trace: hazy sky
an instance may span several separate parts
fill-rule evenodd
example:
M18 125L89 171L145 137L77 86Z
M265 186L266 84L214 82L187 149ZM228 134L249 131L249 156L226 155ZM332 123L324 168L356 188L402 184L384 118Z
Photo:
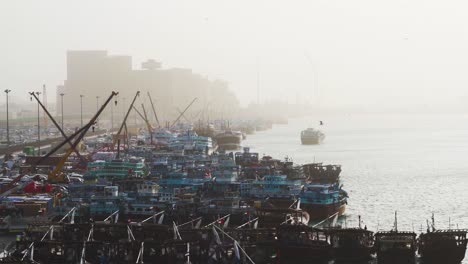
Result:
M48 85L51 98L55 95L55 87L65 79L65 52L70 49L106 49L112 54L133 55L135 68L144 60L152 58L163 62L163 67L187 67L212 79L219 78L227 80L244 104L256 100L257 71L260 75L261 100L279 98L291 101L309 99L324 105L370 105L460 103L468 96L468 51L468 5L466 1L403 0L399 1L360 0L254 1L191 0L187 1L143 1L93 0L68 1L62 0L1 0L0 5L0 53L0 87L13 90L12 95L27 99L25 92L40 88L44 82Z

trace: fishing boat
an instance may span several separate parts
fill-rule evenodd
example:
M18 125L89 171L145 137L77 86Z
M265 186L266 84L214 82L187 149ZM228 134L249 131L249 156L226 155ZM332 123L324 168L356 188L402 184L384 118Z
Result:
M243 195L250 198L258 199L263 200L267 199L274 207L287 208L293 203L296 198L300 193L302 189L302 185L300 181L296 180L288 180L286 175L267 175L260 179L260 178L252 182L244 183L250 185L250 188L241 188L246 191Z
M254 165L250 166L243 166L242 173L242 180L252 180L256 179L260 177L261 178L272 173L272 170L267 166L257 165Z
M312 219L317 220L325 219L335 214L341 215L344 214L346 207L348 194L337 184L306 184L303 188L300 194L301 204L301 208L309 213Z
M201 136L208 137L214 137L215 133L215 128L213 124L208 124L205 126L199 123L199 124L195 129L196 133Z
M284 224L299 225L308 225L310 220L310 216L307 212L300 209L300 201L296 200L295 202L288 207L280 207L280 208L272 206L264 201L255 201L254 205L256 210L255 214L264 227L274 228Z
M377 258L379 263L415 263L416 241L416 235L414 232L402 231L380 231L375 234L375 247Z
M324 165L321 163L311 163L302 165L304 173L310 183L329 184L337 183L340 179L341 167L340 165Z
M426 263L460 263L464 259L467 245L466 230L435 230L419 235L419 253L425 264Z
M194 130L189 130L185 133L180 134L176 137L171 138L169 142L169 148L172 150L183 150L186 152L203 152L206 154L210 154L213 150L213 145L211 137L205 137L199 136Z
M277 229L277 238L279 259L281 262L294 263L310 263L316 261L329 261L332 257L332 248L329 235L324 230L310 227L305 225L297 224L299 225L282 224Z
M255 165L259 164L259 157L258 153L254 152L250 152L250 148L246 147L244 149L243 147L243 152L236 152L235 155L235 161L237 165L244 166L248 166Z
M209 171L205 174L213 180L205 185L205 196L215 197L219 196L223 197L227 192L239 192L240 183L239 182L239 178L241 167L235 164L233 160L222 156L217 157L212 159L212 163Z
M172 172L168 173L165 177L159 180L158 183L161 187L165 189L172 190L176 188L188 188L194 191L198 191L197 190L202 188L206 182L210 182L212 178L203 178L197 179L188 177L187 172L177 171L176 172Z
M156 160L153 161L150 167L150 175L153 177L162 177L163 175L167 175L170 169L170 165L169 162L168 157L161 157Z
M424 263L459 263L464 259L467 245L467 230L454 229L436 230L434 223L434 217L432 217L432 226L428 227L427 232L420 235L418 241L419 246L418 250Z
M217 134L215 137L216 142L219 147L220 148L226 150L232 150L239 149L241 144L242 138L242 133L238 131L234 131L229 129Z
M123 179L129 177L142 177L145 175L145 171L146 167L144 159L140 158L131 158L127 159L116 159L109 161L97 160L97 161L88 163L87 167L87 171L83 177L85 181L92 182L101 179L111 180L112 179Z
M361 228L361 220L359 215L359 226L355 228L351 228L333 227L329 228L328 231L331 237L331 243L333 248L333 252L335 261L342 263L355 262L359 262L366 261L371 259L374 248L374 237L372 231L367 230L367 227Z
M302 131L301 134L301 143L304 145L310 145L321 144L325 138L325 134L320 131L313 128L306 128L308 129Z
M216 219L220 217L218 216L229 215L231 223L239 225L246 221L246 217L253 215L254 211L254 208L250 207L245 200L240 197L237 192L226 192L224 197L206 200L204 206L199 209L199 211L205 218L210 219Z
M299 165L295 165L293 161L288 157L286 157L285 160L280 162L279 170L284 174L288 176L286 177L291 180L304 180L306 179L306 175L304 173L303 167Z
M390 231L380 231L375 234L375 249L377 257L379 263L415 263L415 255L417 247L416 233L408 231L399 231L397 224L397 214L395 211L395 217L394 228Z
M156 141L157 144L164 145L169 145L169 143L172 139L176 137L171 131L164 129L160 129L155 131L153 136Z

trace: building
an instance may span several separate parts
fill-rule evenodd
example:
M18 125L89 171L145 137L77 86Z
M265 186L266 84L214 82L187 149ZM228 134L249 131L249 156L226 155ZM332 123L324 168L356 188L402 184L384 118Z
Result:
M57 116L61 114L61 93L64 93L64 116L79 117L80 113L80 95L84 95L83 100L83 114L88 117L95 113L108 97L112 91L119 92L118 104L109 106L103 114L103 119L110 119L112 109L114 120L120 120L127 110L137 90L141 92L140 96L135 105L139 110L143 101L149 117L154 120L147 93L151 93L159 119L169 121L173 120L177 117L179 109L181 112L196 96L198 99L186 116L196 119L201 118L208 112L228 115L224 112L232 112L239 108L239 102L235 95L229 90L226 82L217 80L213 81L193 72L189 69L178 68L166 69L161 68L161 64L153 60L149 60L143 63L141 69L132 69L132 58L128 56L111 56L105 51L98 50L94 51L67 51L67 78L62 85L58 85L56 98Z

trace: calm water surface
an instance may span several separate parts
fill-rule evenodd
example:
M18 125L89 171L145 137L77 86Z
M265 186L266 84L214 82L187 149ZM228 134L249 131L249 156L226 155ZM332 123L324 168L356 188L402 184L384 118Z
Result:
M345 216L341 221L346 221L348 226L356 226L359 214L369 230L389 230L393 227L394 212L398 211L398 230L414 230L417 234L426 229L426 219L431 219L431 213L435 214L436 228L448 228L450 223L451 228L468 228L468 115L330 115L330 116L310 117L290 120L288 125L277 125L271 130L249 135L243 144L262 154L266 154L278 158L291 157L296 163L319 162L342 165L341 179L345 189L349 194L348 207ZM300 131L308 127L317 127L319 120L323 120L325 125L319 128L326 134L325 142L320 145L305 146L300 144Z

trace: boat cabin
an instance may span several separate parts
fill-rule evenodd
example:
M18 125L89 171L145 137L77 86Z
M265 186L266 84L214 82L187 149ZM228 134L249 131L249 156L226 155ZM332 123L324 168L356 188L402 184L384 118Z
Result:
M379 263L410 263L414 262L415 254L417 246L416 241L416 233L412 232L398 231L380 231L375 234L375 248L377 256Z
M419 240L419 253L424 261L424 263L460 263L464 259L467 245L467 230L450 229L448 230L435 230L420 235Z

